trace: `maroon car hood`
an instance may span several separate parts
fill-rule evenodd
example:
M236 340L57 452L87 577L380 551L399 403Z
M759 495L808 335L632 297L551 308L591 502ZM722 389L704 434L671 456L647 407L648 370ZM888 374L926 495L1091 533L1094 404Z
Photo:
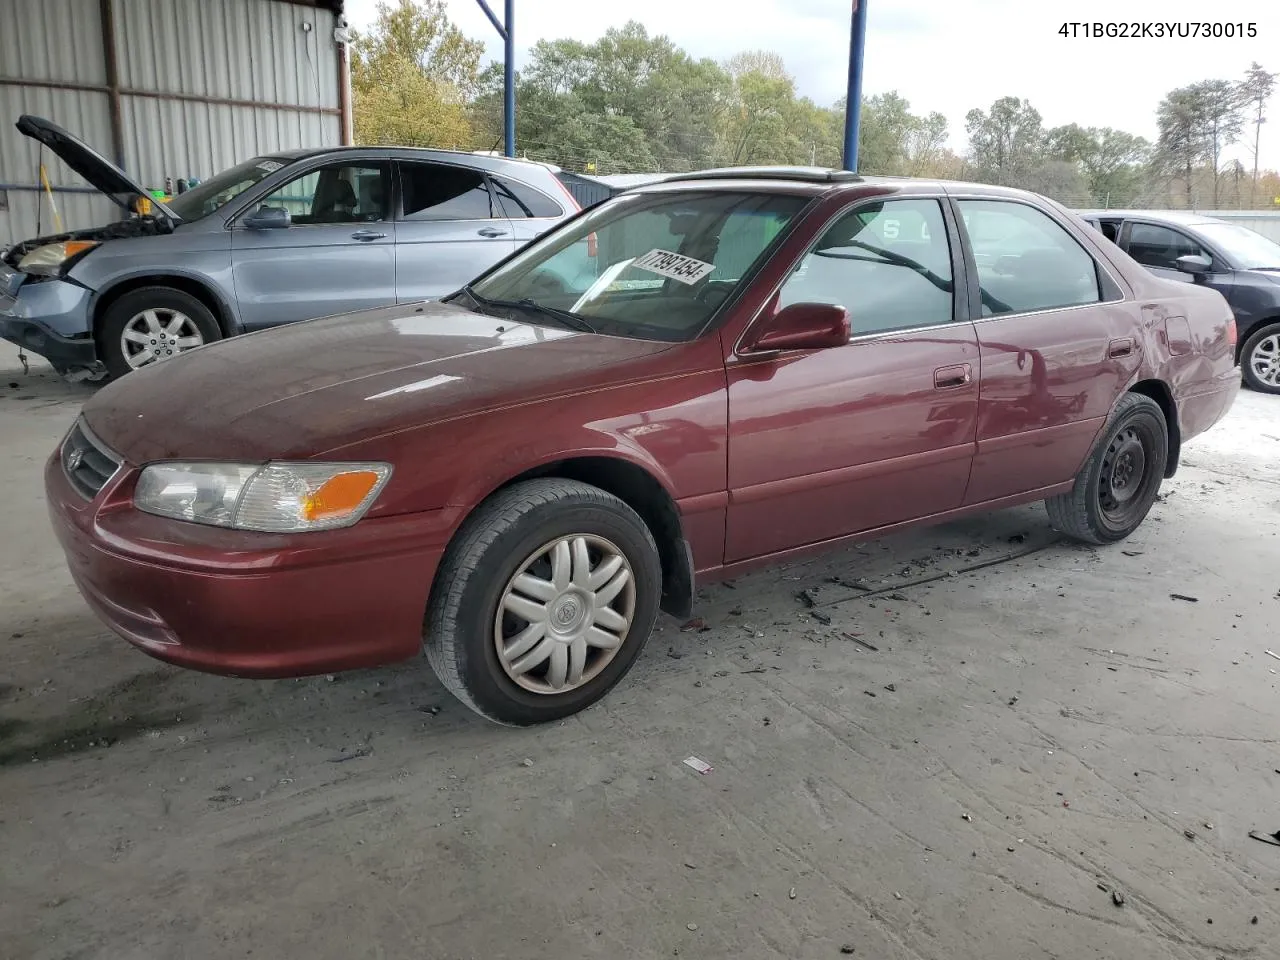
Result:
M649 376L656 367L644 361L671 348L673 344L585 334L556 328L508 322L439 303L397 306L311 321L236 338L133 373L103 388L84 408L84 416L98 437L132 463L181 458L262 460L271 458L311 457L385 432Z

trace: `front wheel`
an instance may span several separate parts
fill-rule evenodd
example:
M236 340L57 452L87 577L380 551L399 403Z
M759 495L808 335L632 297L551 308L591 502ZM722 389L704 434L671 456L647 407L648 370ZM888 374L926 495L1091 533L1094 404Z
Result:
M1071 492L1045 500L1051 524L1056 530L1082 542L1098 545L1119 541L1127 537L1143 522L1156 498L1165 472L1168 454L1168 427L1162 410L1156 402L1145 395L1130 393L1121 398L1106 428L1077 477Z
M468 520L446 552L432 594L426 622L425 651L429 663L446 688L471 709L501 724L528 725L559 719L578 712L604 696L630 669L653 628L661 590L661 571L656 544L645 522L623 501L594 486L547 477L517 484L491 497Z
M1272 324L1255 331L1247 340L1241 353L1244 380L1247 385L1256 391L1280 395L1280 324Z
M134 290L124 294L107 308L97 331L99 357L112 378L118 378L134 370L170 359L178 354L221 338L221 332L216 319L207 306L188 292L165 286L152 286Z

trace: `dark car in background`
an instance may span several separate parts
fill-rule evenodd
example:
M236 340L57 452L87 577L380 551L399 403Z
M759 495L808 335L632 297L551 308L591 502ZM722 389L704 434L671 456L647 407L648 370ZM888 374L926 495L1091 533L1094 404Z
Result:
M14 245L0 257L0 337L48 359L61 373L76 370L119 376L215 340L288 322L445 296L580 209L550 166L527 161L448 151L382 147L327 148L276 153L249 159L164 202L154 199L138 182L69 132L42 118L23 116L17 130L41 143L124 210L130 219L96 228L31 239Z
M1224 294L1235 315L1244 381L1255 390L1280 395L1280 245L1256 232L1228 221L1193 213L1109 210L1105 211L1080 211L1080 216L1137 261L1161 277L1206 285Z

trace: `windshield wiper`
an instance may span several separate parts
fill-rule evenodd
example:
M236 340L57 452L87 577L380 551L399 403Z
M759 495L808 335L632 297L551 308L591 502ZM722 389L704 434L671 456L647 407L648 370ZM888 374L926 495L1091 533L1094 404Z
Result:
M468 285L462 289L473 301L482 306L536 313L552 318L573 329L583 332L595 334L599 331L586 319L575 313L541 304L529 298L514 300L490 299L479 295Z

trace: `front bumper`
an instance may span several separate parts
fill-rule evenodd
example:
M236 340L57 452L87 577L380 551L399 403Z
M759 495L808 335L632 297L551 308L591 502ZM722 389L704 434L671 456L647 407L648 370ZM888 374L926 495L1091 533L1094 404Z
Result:
M257 534L168 520L136 511L130 503L137 470L126 465L88 502L70 486L56 451L45 466L45 485L50 516L77 588L97 616L117 634L152 656L171 663L211 673L258 678L301 676L379 665L413 657L420 649L429 590L454 519L450 510L363 521L348 529L297 535Z
M43 357L59 367L92 366L98 360L90 316L91 291L75 284L57 279L22 283L13 293L0 292L0 337Z

